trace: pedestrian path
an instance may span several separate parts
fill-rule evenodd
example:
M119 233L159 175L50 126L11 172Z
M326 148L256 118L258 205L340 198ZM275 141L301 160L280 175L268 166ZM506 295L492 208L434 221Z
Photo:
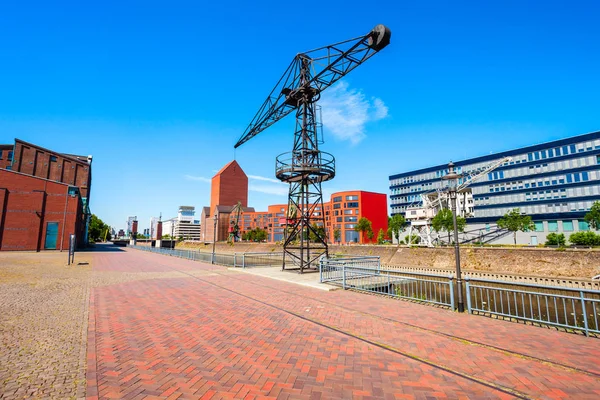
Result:
M148 277L92 288L88 335L87 398L269 398L294 399L406 398L429 399L456 398L557 398L600 399L600 341L557 331L456 313L443 309L349 291L326 291L212 265L132 250L122 252L99 255L93 264L94 274L117 273Z

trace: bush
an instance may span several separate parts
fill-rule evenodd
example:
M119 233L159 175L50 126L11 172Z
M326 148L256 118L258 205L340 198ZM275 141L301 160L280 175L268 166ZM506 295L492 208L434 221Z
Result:
M408 244L419 244L421 239L418 235L414 234L412 236L411 234L409 238L408 234L405 238L405 243Z
M545 245L548 246L564 246L566 242L566 238L565 238L564 234L561 234L551 233L547 235L547 239Z
M574 233L569 236L569 242L575 245L586 246L595 246L600 245L600 235L595 234L594 232L588 231L578 232Z

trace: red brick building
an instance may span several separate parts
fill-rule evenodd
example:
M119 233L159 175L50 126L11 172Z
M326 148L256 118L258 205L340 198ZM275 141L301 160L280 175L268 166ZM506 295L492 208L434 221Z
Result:
M91 214L89 208L89 199L91 188L91 167L92 157L60 153L16 139L14 145L0 145L0 246L0 250L31 250L54 249L65 250L68 246L68 236L75 233L79 247L87 244L87 230Z
M211 199L210 208L203 207L201 218L201 240L212 243L214 235L214 216L218 215L216 241L222 241L226 240L228 236L229 220L232 208L239 203L247 211L255 211L247 208L248 198L248 178L237 162L233 160L222 168L212 179L211 184Z
M69 235L76 234L77 243L81 244L86 234L86 217L83 211L83 202L77 187L5 169L0 169L0 250L40 251L46 249L67 250L69 243Z

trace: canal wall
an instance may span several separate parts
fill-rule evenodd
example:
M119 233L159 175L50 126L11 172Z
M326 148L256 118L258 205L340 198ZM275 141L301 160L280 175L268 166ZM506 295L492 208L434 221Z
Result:
M600 274L600 249L570 249L562 250L542 248L529 248L461 247L461 267L466 272L471 272L473 277L482 277L503 274L520 275L547 278L581 279L588 280L592 277ZM410 269L416 271L430 272L455 271L454 248L437 248L407 247L392 245L358 245L344 246L332 245L328 247L331 254L342 255L370 255L379 256L383 265L393 268ZM282 252L282 245L243 242L232 245L225 243L216 243L216 253L248 252ZM178 244L177 248L194 248L203 251L212 251L212 244L182 242Z

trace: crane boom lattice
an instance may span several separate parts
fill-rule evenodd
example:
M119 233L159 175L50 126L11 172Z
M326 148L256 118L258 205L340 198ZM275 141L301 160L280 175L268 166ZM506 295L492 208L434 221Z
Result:
M332 179L335 175L335 159L331 154L320 151L318 108L317 104L322 92L389 44L391 31L383 25L378 25L368 34L296 55L284 74L273 89L234 147L237 148L267 128L294 111L296 116L293 150L278 156L276 160L276 177L282 181L290 184L288 203L289 212L285 231L283 269L286 269L286 259L294 265L289 269L298 269L301 273L307 270L317 270L318 260L323 254L328 255L327 238L318 232L326 226L321 183Z

